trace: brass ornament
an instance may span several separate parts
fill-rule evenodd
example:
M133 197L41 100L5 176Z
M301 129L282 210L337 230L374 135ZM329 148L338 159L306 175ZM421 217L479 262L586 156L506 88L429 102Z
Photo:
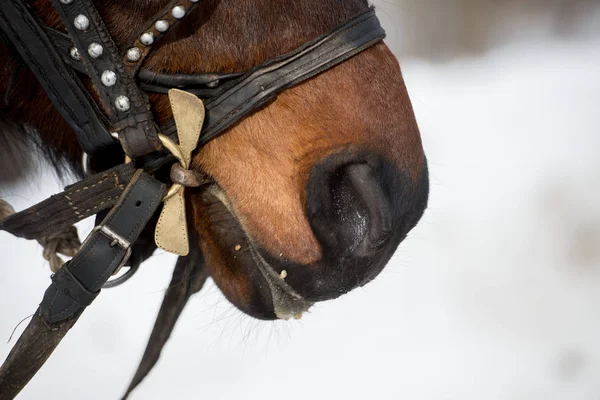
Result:
M189 170L192 154L197 146L205 116L205 110L202 100L190 93L172 88L168 93L179 140L179 145L164 135L158 135L161 142L177 159L183 170ZM158 221L155 232L155 242L158 247L166 251L182 256L189 255L189 240L185 207L184 186L177 184L173 184L164 199L164 206Z

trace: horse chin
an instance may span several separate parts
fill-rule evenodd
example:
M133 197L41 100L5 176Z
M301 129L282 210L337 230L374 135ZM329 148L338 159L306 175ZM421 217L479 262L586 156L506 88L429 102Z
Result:
M243 312L253 317L265 320L299 318L315 303L306 300L285 282L285 273L279 273L266 261L253 238L244 228L225 193L217 184L214 184L193 195L192 200L196 225L199 229L200 245L204 253L212 278L229 301Z

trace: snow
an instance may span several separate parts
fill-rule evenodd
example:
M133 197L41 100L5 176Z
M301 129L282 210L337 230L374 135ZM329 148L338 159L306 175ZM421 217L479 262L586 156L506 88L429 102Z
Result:
M600 319L597 311L600 304L600 127L600 39L572 40L538 39L514 43L478 57L466 57L443 63L401 59L431 168L431 207L378 280L335 301L319 304L300 321L257 322L235 310L212 284L189 303L156 369L134 394L133 399L196 398L326 399L439 400L591 400L600 398ZM116 399L123 393L139 361L174 264L175 257L161 253L148 262L129 284L102 293L19 398ZM0 273L0 360L5 358L13 343L3 344L19 321L34 311L48 283L48 271L38 245L0 234L0 252L4 259ZM61 189L44 167L39 180L2 190L3 197L20 210Z

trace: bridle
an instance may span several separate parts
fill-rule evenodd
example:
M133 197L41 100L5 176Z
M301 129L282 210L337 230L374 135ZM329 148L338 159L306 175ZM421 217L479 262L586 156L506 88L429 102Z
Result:
M177 159L163 145L165 138L178 144L177 127L173 121L160 125L156 122L147 93L168 93L174 89L182 90L204 100L205 117L197 145L202 146L275 99L278 94L327 70L381 41L386 36L372 8L341 26L287 54L274 58L243 73L157 74L143 68L144 62L157 42L167 35L196 8L200 0L174 0L149 20L119 49L91 0L51 0L66 28L67 34L43 26L25 0L0 0L0 34L12 47L36 77L54 106L74 131L85 154L95 158L110 153L124 154L133 161L101 169L57 195L0 222L0 228L18 237L38 239L54 229L68 227L90 216L98 215L96 226L83 243L79 252L55 274L34 317L0 369L0 399L14 398L35 374L88 305L92 302L113 274L127 262L141 233L160 207L170 182L183 184L193 179L178 167ZM88 93L79 76L87 77L92 83L96 96ZM135 271L140 262L133 262L131 271Z

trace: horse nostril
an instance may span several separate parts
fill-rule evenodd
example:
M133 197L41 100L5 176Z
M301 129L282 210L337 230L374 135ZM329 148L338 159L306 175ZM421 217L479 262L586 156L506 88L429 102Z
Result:
M308 214L315 235L323 247L324 258L330 261L340 262L349 257L365 257L377 250L392 233L392 215L390 203L382 188L383 183L378 174L377 167L365 162L355 162L339 165L334 168L325 168L313 175L312 180L313 185L319 183L319 188L315 187L309 189Z
M371 153L347 151L329 156L314 167L308 181L306 193L306 214L314 234L321 246L322 259L310 265L296 264L288 260L282 260L275 257L266 257L278 273L286 269L285 282L306 301L322 301L336 298L359 286L367 284L379 274L391 258L398 246L420 219L427 205L429 189L426 160L421 172L415 177L388 160Z

